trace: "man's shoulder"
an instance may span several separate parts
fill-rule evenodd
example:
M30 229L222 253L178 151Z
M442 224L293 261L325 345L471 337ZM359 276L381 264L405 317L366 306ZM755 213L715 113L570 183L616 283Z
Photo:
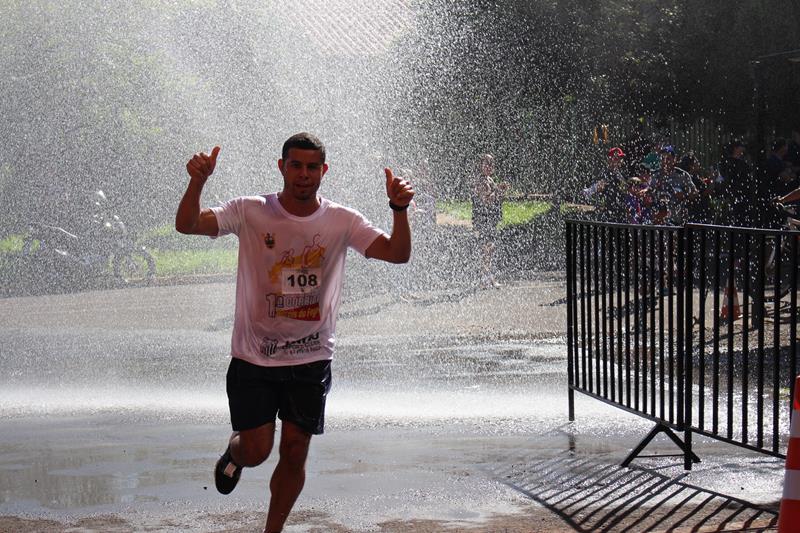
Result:
M222 204L237 203L243 205L262 205L267 203L269 195L265 194L263 195L244 195L235 197Z
M325 215L334 216L362 216L358 210L340 203L327 199L323 198L323 204L325 208L324 213Z

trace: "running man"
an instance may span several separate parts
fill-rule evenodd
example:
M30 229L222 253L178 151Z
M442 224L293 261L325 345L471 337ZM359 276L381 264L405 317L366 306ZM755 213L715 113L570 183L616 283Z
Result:
M317 196L317 191L328 168L324 144L312 134L299 132L284 143L278 167L283 177L283 190L272 194L234 198L218 207L201 208L200 196L207 180L214 171L221 147L194 155L186 165L190 180L176 213L176 229L181 233L215 237L233 233L239 240L235 312L230 361L226 382L233 433L214 470L217 490L227 495L235 488L244 467L254 467L265 461L272 451L277 418L281 420L279 459L270 482L271 495L264 532L279 533L304 485L306 460L311 436L323 433L325 402L331 383L331 362L334 352L336 319L341 297L346 251L351 247L366 257L394 263L407 263L412 248L406 209L415 193L411 185L385 168L386 190L393 217L392 235L387 235L356 211ZM300 256L287 259L286 254L298 251Z

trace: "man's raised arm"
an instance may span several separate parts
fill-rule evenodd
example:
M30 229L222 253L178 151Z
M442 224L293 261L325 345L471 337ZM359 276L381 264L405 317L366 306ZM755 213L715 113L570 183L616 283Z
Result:
M375 240L366 250L366 257L378 259L394 263L405 263L409 261L411 250L411 236L407 212L408 207L414 195L414 189L409 182L393 175L392 170L386 167L386 190L389 200L389 204L393 211L393 223L391 236L387 237L383 235Z
M190 179L188 186L181 200L176 214L175 225L177 231L184 234L192 234L212 236L218 235L219 229L216 217L210 209L201 209L200 202L203 187L215 168L218 154L220 150L220 146L215 146L210 155L203 153L197 153L189 161L186 166Z

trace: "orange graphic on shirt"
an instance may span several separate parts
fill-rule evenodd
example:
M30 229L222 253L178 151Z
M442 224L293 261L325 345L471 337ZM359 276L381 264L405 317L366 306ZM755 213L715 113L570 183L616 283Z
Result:
M290 248L288 251L284 251L278 264L282 266L290 267L294 266L295 261L294 254L294 249Z
M313 304L297 308L287 309L280 309L276 311L276 316L298 320L313 321L320 321L320 310L318 302Z
M319 293L311 293L292 295L287 295L272 293L266 295L267 311L267 315L271 318L283 317L295 320L314 321L321 321L321 316L319 298Z
M283 252L279 260L273 265L269 271L269 275L271 283L279 283L281 269L288 268L298 269L303 268L321 268L324 260L325 248L320 243L321 236L317 233L313 238L311 244L304 247L302 253L295 256L293 247Z
M312 244L304 248L302 256L302 267L309 268L321 267L324 257L325 248L319 244L320 235L316 234L312 240Z

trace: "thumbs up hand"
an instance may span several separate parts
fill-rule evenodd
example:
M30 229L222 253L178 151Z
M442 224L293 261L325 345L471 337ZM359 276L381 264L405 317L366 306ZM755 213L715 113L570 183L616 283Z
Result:
M386 191L389 198L390 202L400 207L408 206L414 196L415 192L410 182L400 177L394 175L390 168L385 168L386 184Z
M188 173L192 179L200 182L202 186L214 171L216 165L217 157L220 151L220 147L215 145L210 155L204 152L195 154L187 163L186 168Z

